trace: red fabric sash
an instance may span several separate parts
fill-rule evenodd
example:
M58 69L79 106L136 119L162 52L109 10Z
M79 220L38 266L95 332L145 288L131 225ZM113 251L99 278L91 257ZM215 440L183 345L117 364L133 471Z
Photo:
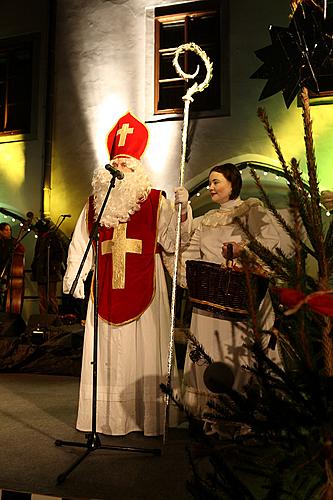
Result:
M152 301L155 293L155 255L158 251L157 244L157 221L161 192L153 189L146 201L142 203L140 210L133 215L127 223L120 223L118 228L107 228L102 225L99 229L99 258L98 262L99 270L99 316L109 323L119 325L128 323L138 318L148 307ZM88 225L89 233L92 228L94 215L93 198L92 195L89 199ZM116 237L112 242L114 236L114 232Z

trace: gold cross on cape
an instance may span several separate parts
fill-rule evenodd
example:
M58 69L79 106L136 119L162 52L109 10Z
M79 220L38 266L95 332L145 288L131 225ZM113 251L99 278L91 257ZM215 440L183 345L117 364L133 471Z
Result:
M129 123L125 123L121 126L123 127L117 131L117 135L120 135L119 142L118 146L124 146L126 142L127 136L129 134L133 134L134 132L134 128L129 128Z
M106 240L101 243L101 251L102 255L112 253L113 264L112 287L114 289L125 289L126 258L126 253L133 253L142 254L142 240L132 239L126 239L127 223L121 223L114 228L112 240Z

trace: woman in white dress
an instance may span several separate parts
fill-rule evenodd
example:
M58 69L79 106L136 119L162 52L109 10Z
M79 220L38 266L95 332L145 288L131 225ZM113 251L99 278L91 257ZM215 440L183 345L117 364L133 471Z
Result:
M263 245L272 251L279 246L279 234L270 214L263 206L260 200L253 198L242 201L239 196L242 184L241 176L237 167L232 164L226 164L212 167L209 176L209 191L213 202L219 203L219 208L211 210L204 215L194 221L195 230L187 247L182 256L182 284L186 286L185 275L186 260L200 260L222 264L226 264L227 250L227 244L231 243L233 247L233 255L235 264L241 252L248 242L246 235L235 221L236 216L248 226L250 233ZM204 348L205 352L216 362L221 361L232 370L233 388L240 391L248 379L248 373L241 367L250 363L249 353L244 344L248 325L244 322L239 322L228 319L223 319L212 312L194 307L192 315L190 330L197 340ZM189 356L194 347L189 343L185 359L183 385L185 407L189 409L192 415L200 418L207 409L206 404L208 399L212 399L212 394L204 383L203 376L208 365L203 362L193 362ZM268 291L260 305L260 315L261 327L268 329L273 325L274 315Z

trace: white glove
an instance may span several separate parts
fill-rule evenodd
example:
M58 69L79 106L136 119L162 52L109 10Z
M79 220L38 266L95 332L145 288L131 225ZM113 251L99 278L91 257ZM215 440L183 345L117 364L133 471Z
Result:
M175 196L175 205L177 205L180 203L182 207L181 211L182 215L187 213L187 209L189 196L188 192L186 188L182 186L181 186L174 188Z
M74 298L83 299L85 298L84 282L82 278L79 278L78 282L75 288L73 295ZM73 278L70 278L65 276L63 280L63 292L68 294L70 291L73 282Z
M328 210L333 210L333 192L331 191L322 191L320 195L321 197L321 202L325 207Z

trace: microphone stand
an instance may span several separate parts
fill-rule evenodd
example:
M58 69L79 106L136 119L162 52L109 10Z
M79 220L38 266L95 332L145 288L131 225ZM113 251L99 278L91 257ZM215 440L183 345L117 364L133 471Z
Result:
M93 241L95 241L95 254L94 259L95 267L93 292L94 300L93 356L92 367L93 372L92 387L92 416L91 431L86 434L86 443L71 441L55 440L55 446L70 446L86 448L86 451L66 470L57 477L57 484L64 482L68 475L92 452L98 449L103 449L134 452L148 453L158 456L162 454L160 448L139 448L127 446L103 445L102 444L96 429L97 397L97 378L98 368L97 364L98 354L98 268L99 242L99 235L98 231L99 223L111 191L115 184L117 172L111 172L112 178L107 192L97 218L93 225L89 240L76 275L69 293L73 294L78 282L82 270Z
M46 291L46 295L47 313L49 313L50 307L50 247L51 245L50 240L50 236L48 236L52 233L56 234L58 229L64 221L65 220L65 216L61 215L62 219L59 223L58 223L52 228L50 228L46 235L48 239L47 250L47 276Z
M50 294L49 290L50 284L50 244L49 231L46 236L48 238L47 245L47 274L46 293L46 299L47 309L47 313L49 313L50 307L50 302L49 298Z
M58 230L64 221L66 217L69 217L65 215L60 215L61 218L62 216L62 220L61 220L58 222L57 222L55 226L52 230L55 232Z

